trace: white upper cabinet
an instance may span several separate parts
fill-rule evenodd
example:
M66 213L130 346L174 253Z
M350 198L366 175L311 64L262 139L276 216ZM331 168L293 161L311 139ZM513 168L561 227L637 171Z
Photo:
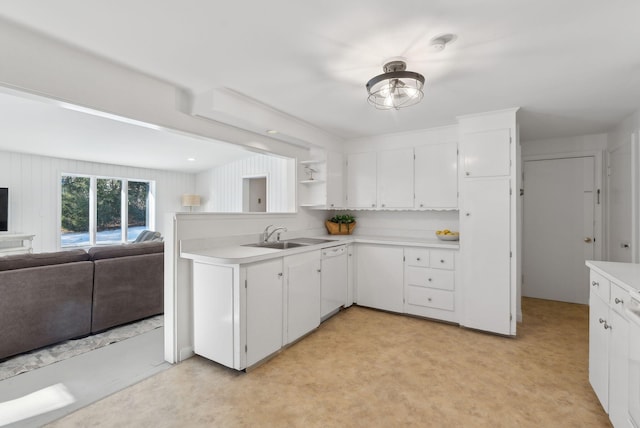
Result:
M462 163L464 176L471 178L498 176L508 176L510 173L510 128L504 128L463 134L464 147Z
M349 208L377 208L377 152L367 152L365 153L353 153L348 155L347 168L347 195Z
M458 172L457 143L443 143L415 147L415 209L456 209L458 205Z
M336 152L326 152L326 155L320 155L318 159L306 160L300 161L301 167L301 173L299 201L300 206L310 207L320 209L336 209L345 207L343 171L344 169L344 155Z
M414 155L413 148L404 148L406 149L388 150L378 152L378 194L379 208L385 209L392 208L414 208Z
M333 152L327 152L326 171L327 178L326 189L326 207L330 209L337 208L345 208L344 191L344 179L343 181L344 154Z

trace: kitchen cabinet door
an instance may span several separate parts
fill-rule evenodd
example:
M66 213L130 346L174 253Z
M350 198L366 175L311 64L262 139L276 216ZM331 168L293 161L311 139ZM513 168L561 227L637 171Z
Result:
M364 153L353 153L348 155L347 166L347 205L351 208L377 208L377 155L374 151Z
M321 316L323 319L333 312L346 304L347 299L348 277L348 255L346 246L329 247L322 250L321 295Z
M233 285L234 269L231 267L211 265L205 263L193 262L193 302L194 352L209 359L229 367L237 368L235 364L234 353L238 351L234 347L234 319L233 315L234 303L234 289Z
M330 209L344 208L345 204L344 197L344 179L343 181L344 158L343 154L334 152L327 152L326 171L327 180L326 185L326 207Z
M356 302L360 305L395 312L403 312L403 248L377 245L357 245L357 266L356 275L357 287Z
M511 153L510 146L511 141L509 128L502 129L487 130L465 134L461 140L462 164L465 177L472 178L498 176L508 176L510 172L511 161L510 154Z
M283 271L282 258L252 264L246 267L246 366L251 366L280 349L283 344Z
M458 200L457 196L458 188L457 145L453 143L444 143L415 147L415 209L454 209L458 207Z
M414 208L414 157L413 148L407 148L405 149L387 150L379 152L377 156L377 166L378 207L383 209L396 208Z
M467 181L461 194L465 197L460 201L463 205L460 215L461 257L464 292L463 303L464 307L462 325L472 328L506 335L515 334L511 329L511 312L513 293L511 281L510 202L510 181L506 179L480 179Z
M284 261L287 289L286 326L286 343L291 343L313 330L320 324L321 277L321 255L319 250L286 257Z
M629 323L624 317L612 310L610 310L611 329L609 361L609 417L614 427L628 426L628 400L629 378Z
M602 300L592 291L590 296L589 305L589 380L597 396L606 412L608 413L609 381L609 329L605 328L610 322L608 318L609 312L608 304Z

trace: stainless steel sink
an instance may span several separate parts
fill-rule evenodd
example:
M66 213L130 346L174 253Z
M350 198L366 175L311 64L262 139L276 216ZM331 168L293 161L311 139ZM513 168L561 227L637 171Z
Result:
M267 248L284 250L285 249L294 248L304 246L309 244L305 244L285 241L278 242L259 243L255 244L246 244L242 246L254 247Z

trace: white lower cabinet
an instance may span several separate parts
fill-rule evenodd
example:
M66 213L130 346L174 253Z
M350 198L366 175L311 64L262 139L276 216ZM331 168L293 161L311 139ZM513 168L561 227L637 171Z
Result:
M280 349L283 344L283 335L282 331L283 319L283 281L282 258L253 264L246 266L246 367L251 366Z
M406 248L405 252L404 273L404 291L405 295L404 308L405 313L438 319L457 323L456 306L455 277L455 260L456 252L451 250L441 250L421 248Z
M629 293L617 284L610 281L596 272L591 271L590 279L589 322L589 380L599 400L615 428L632 426L629 420L629 346L630 342L629 323L625 313L625 302L629 302Z
M321 251L312 251L291 256L284 257L284 263L286 287L286 306L285 311L286 315L285 344L291 343L318 327L320 323L321 289Z
M368 244L357 244L356 273L356 301L358 305L370 307L399 313L403 313L403 247Z
M194 328L194 353L235 369L242 370L257 363L280 349L283 345L283 261L281 257L266 261L244 265L221 265L204 263L193 261L193 306Z

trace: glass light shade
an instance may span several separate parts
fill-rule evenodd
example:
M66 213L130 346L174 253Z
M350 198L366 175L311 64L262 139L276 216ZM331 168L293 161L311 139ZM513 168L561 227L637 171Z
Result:
M366 86L369 94L367 101L378 109L388 110L389 109L398 109L414 105L420 102L423 97L424 77L418 73L407 71L393 71L376 76L369 81Z

